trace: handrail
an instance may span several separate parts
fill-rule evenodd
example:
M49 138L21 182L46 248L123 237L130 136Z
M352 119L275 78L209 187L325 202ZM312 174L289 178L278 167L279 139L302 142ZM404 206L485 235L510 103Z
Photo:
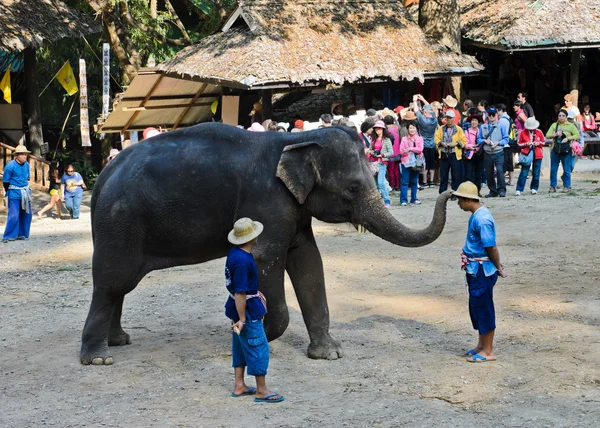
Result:
M47 191L49 188L49 182L48 175L50 166L50 162L48 161L29 154L28 156L28 160L30 167L31 178L29 184L32 189ZM12 154L16 148L1 142L0 143L0 176L3 172L6 164L12 160Z

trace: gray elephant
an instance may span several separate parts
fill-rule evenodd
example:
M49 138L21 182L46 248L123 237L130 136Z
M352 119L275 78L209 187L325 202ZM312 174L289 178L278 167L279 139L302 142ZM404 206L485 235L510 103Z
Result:
M124 297L151 271L182 265L201 263L226 256L230 247L227 236L237 218L248 217L264 223L265 229L253 251L260 273L259 284L268 301L268 313L264 321L267 335L270 341L282 335L288 326L289 316L284 293L284 274L286 270L291 279L310 338L308 357L334 359L342 356L341 346L329 335L329 314L326 296L322 261L311 227L311 217L330 223L352 222L397 245L411 247L423 246L435 240L444 228L449 191L439 196L431 224L423 230L413 230L398 222L385 207L374 182L361 142L355 132L345 127L326 128L304 133L253 133L222 124L201 124L196 126L159 135L123 151L101 173L94 188L91 205L93 245L93 298L83 332L80 357L83 364L113 364L109 346L130 344L130 336L121 328L121 316Z

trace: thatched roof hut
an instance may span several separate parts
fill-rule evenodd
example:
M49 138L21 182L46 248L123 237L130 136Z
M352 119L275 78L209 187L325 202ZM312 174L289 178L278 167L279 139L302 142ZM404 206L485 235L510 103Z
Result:
M427 38L416 23L411 20L401 2L393 0L341 0L337 1L317 0L239 0L238 6L221 33L204 38L196 45L186 48L173 58L159 65L159 70L168 75L214 83L244 89L284 88L298 86L319 86L329 83L341 84L395 81L477 73L483 69L474 57L455 53L433 40Z
M63 2L56 0L0 0L0 50L11 51L21 51L27 48L37 48L46 43L51 43L64 38L79 37L103 31L101 25L86 15L69 7Z
M472 44L505 51L518 51L548 49L574 49L594 47L600 47L600 2L587 0L504 0L498 1L460 0L461 12L461 23L463 38Z

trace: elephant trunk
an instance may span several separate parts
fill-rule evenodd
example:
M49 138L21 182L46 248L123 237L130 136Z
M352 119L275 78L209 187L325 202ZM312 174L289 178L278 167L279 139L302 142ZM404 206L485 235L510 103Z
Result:
M446 207L448 199L452 196L452 191L447 191L439 195L435 207L432 221L425 229L419 230L412 229L399 222L389 211L384 205L378 192L375 189L358 208L356 219L352 222L363 225L368 230L381 238L399 246L408 247L417 247L429 244L437 239L441 233L445 225L446 219Z

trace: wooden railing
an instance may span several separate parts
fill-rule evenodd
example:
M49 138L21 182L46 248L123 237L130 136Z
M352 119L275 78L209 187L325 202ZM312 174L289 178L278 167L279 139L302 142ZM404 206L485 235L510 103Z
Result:
M47 191L49 187L48 173L49 175L50 162L32 155L28 155L28 161L30 165L31 177L29 184L32 189ZM0 142L0 175L2 175L6 164L13 159L12 154L16 148Z

